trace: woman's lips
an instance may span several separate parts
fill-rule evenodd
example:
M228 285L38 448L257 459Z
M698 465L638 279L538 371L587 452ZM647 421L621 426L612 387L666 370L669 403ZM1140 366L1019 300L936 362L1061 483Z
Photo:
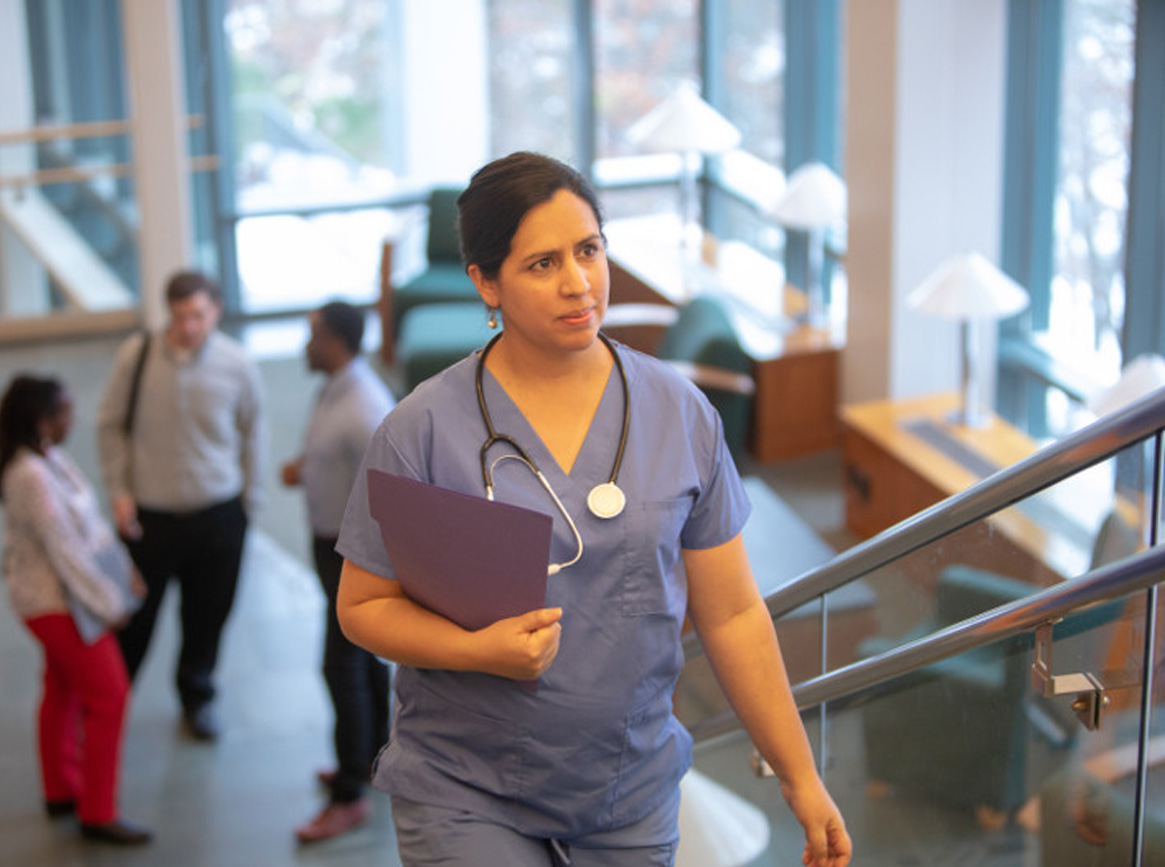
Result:
M560 317L560 320L571 325L580 325L589 323L594 317L594 308L583 309L572 311Z

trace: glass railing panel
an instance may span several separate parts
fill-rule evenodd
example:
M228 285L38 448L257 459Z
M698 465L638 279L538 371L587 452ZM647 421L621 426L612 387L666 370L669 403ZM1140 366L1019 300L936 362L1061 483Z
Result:
M1056 625L1052 658L1055 675L1089 673L1108 685L1108 704L1095 731L1082 726L1073 707L1075 692L1047 698L1032 685L1033 635L1021 635L953 657L827 707L824 726L815 708L803 717L828 788L844 814L856 848L855 864L883 865L950 863L1051 867L1080 864L1130 864L1132 802L1142 714L1140 685L1146 609L1144 593L1072 614ZM685 784L686 807L681 825L686 837L725 846L723 827L732 828L731 841L749 867L792 863L802 844L801 832L783 801L776 780L753 776L749 740L740 732L696 745L696 777ZM1146 865L1161 863L1154 836L1162 826L1165 749L1165 717L1158 716L1149 737L1153 756L1147 790ZM722 823L718 835L701 824L713 821ZM761 818L767 825L767 840L755 830ZM1157 659L1165 653L1159 640Z
M1151 658L1155 660L1154 685L1151 707L1151 719L1145 793L1146 793L1142 865L1165 864L1165 666L1161 665L1165 657L1165 598L1158 587L1158 593L1154 651Z
M1070 829L1082 802L1072 801L1074 812L1057 813L1063 797L1077 798L1083 769L1111 767L1137 748L1141 702L1135 685L1108 693L1112 702L1096 732L1082 727L1071 707L1075 694L1046 699L1033 688L1030 673L1034 653L1032 636L1019 636L959 655L894 680L829 713L826 730L827 782L844 810L862 864L933 863L937 852L962 858L951 863L978 863L1019 867L1128 862L1092 859L1097 843ZM1134 599L1072 616L1057 627L1072 637L1055 642L1056 673L1101 672L1107 659L1125 650L1137 624L1143 622L1144 604ZM1136 668L1125 673L1133 683L1141 677Z
M1142 692L1147 593L1074 614L1055 627L1058 637L1054 646L1054 669L1057 675L1087 671L1104 684L1107 705L1101 713L1097 730L1083 728L1072 709L1079 696L1071 693L1051 699L1038 699L1034 707L1046 709L1066 720L1070 739L1059 762L1034 783L1024 807L1015 821L1039 841L1040 865L1107 864L1164 863L1161 858L1132 861L1135 793L1143 723ZM1157 720L1149 734L1150 743L1165 732L1164 720ZM1155 805L1149 808L1160 817L1162 804L1159 788Z
M1039 591L1085 574L1092 568L1124 558L1141 548L1146 537L1143 498L1138 492L1144 449L1141 444L995 514L930 543L863 577L852 586L864 588L874 615L866 621L869 643L859 646L855 658L869 656ZM945 579L955 580L962 574L965 592L941 597L936 590ZM827 660L831 669L853 660L836 651ZM846 629L840 621L832 632Z
M754 770L752 744L741 731L696 746L692 771L681 784L682 802L680 817L680 853L676 863L705 865L732 864L741 867L782 867L799 863L804 843L804 833L783 799L778 781L770 776L759 776ZM855 797L863 797L861 785L844 787L845 770L842 761L827 760L826 776L832 795L847 818ZM819 751L821 730L816 710L802 715L815 755ZM843 775L835 780L831 777L836 770ZM874 863L858 860L853 863Z

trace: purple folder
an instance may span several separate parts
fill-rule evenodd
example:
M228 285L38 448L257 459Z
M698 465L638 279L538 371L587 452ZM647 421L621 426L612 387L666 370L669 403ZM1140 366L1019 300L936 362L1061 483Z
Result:
M380 527L384 546L403 590L413 601L473 631L503 619L544 607L553 518L543 513L446 489L372 469L368 470L369 507Z

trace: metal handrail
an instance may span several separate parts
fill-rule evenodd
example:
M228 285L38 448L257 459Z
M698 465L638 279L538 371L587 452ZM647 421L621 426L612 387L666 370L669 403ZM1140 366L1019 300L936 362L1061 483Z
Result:
M102 138L129 135L133 130L133 121L121 119L118 120L95 121L67 124L41 125L25 129L0 133L0 145L53 141L63 139ZM186 118L186 126L188 130L200 129L205 123L205 117L201 115L191 115Z
M1082 609L1124 597L1165 580L1165 545L1159 545L1093 571L1082 577L1039 591L1028 597L1001 606L870 658L858 661L798 684L792 689L796 704L802 710L857 694L899 676L976 648L1023 633ZM737 730L741 725L730 710L689 726L693 739L702 741Z
M1165 388L1161 388L1045 447L1013 465L999 471L968 488L904 520L792 580L765 598L774 620L850 582L867 575L935 541L986 518L1116 454L1122 450L1165 429ZM689 658L702 654L697 635L685 636L685 654Z
M986 518L1116 454L1122 450L1165 429L1165 388L1160 389L1086 426L1009 467L1003 469L959 493L904 520L801 576L767 597L769 611L776 618L840 586L872 572L947 535Z
M84 183L102 177L123 178L133 176L133 163L103 163L76 167L63 167L37 170L22 174L0 174L0 189L8 187L20 188L71 183ZM217 171L219 167L219 161L217 155L201 155L189 157L188 165L191 172Z

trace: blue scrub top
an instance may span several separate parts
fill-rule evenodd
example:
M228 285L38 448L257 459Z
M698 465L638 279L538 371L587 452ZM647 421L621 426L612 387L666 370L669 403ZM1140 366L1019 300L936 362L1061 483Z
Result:
M580 561L548 579L547 607L563 607L560 652L533 692L512 681L485 674L399 668L390 742L377 763L376 787L412 801L464 809L532 836L567 840L634 824L670 796L691 763L691 738L672 714L672 691L684 662L680 638L688 600L681 548L709 548L729 541L740 532L751 508L723 437L719 415L698 390L659 360L618 345L628 380L630 419L627 446L618 481L628 500L624 514L609 520L593 517L584 504L590 488L609 478L623 418L623 390L614 369L571 474L564 473L514 403L486 370L483 386L495 429L518 440L546 477L579 527L585 549ZM348 504L337 550L358 566L389 578L394 574L368 506L366 469L373 468L480 496L484 495L478 452L486 436L475 395L476 354L422 384L389 414L372 439ZM531 471L518 461L503 460L495 469L496 498L554 516L551 562L567 562L577 551L572 533Z

